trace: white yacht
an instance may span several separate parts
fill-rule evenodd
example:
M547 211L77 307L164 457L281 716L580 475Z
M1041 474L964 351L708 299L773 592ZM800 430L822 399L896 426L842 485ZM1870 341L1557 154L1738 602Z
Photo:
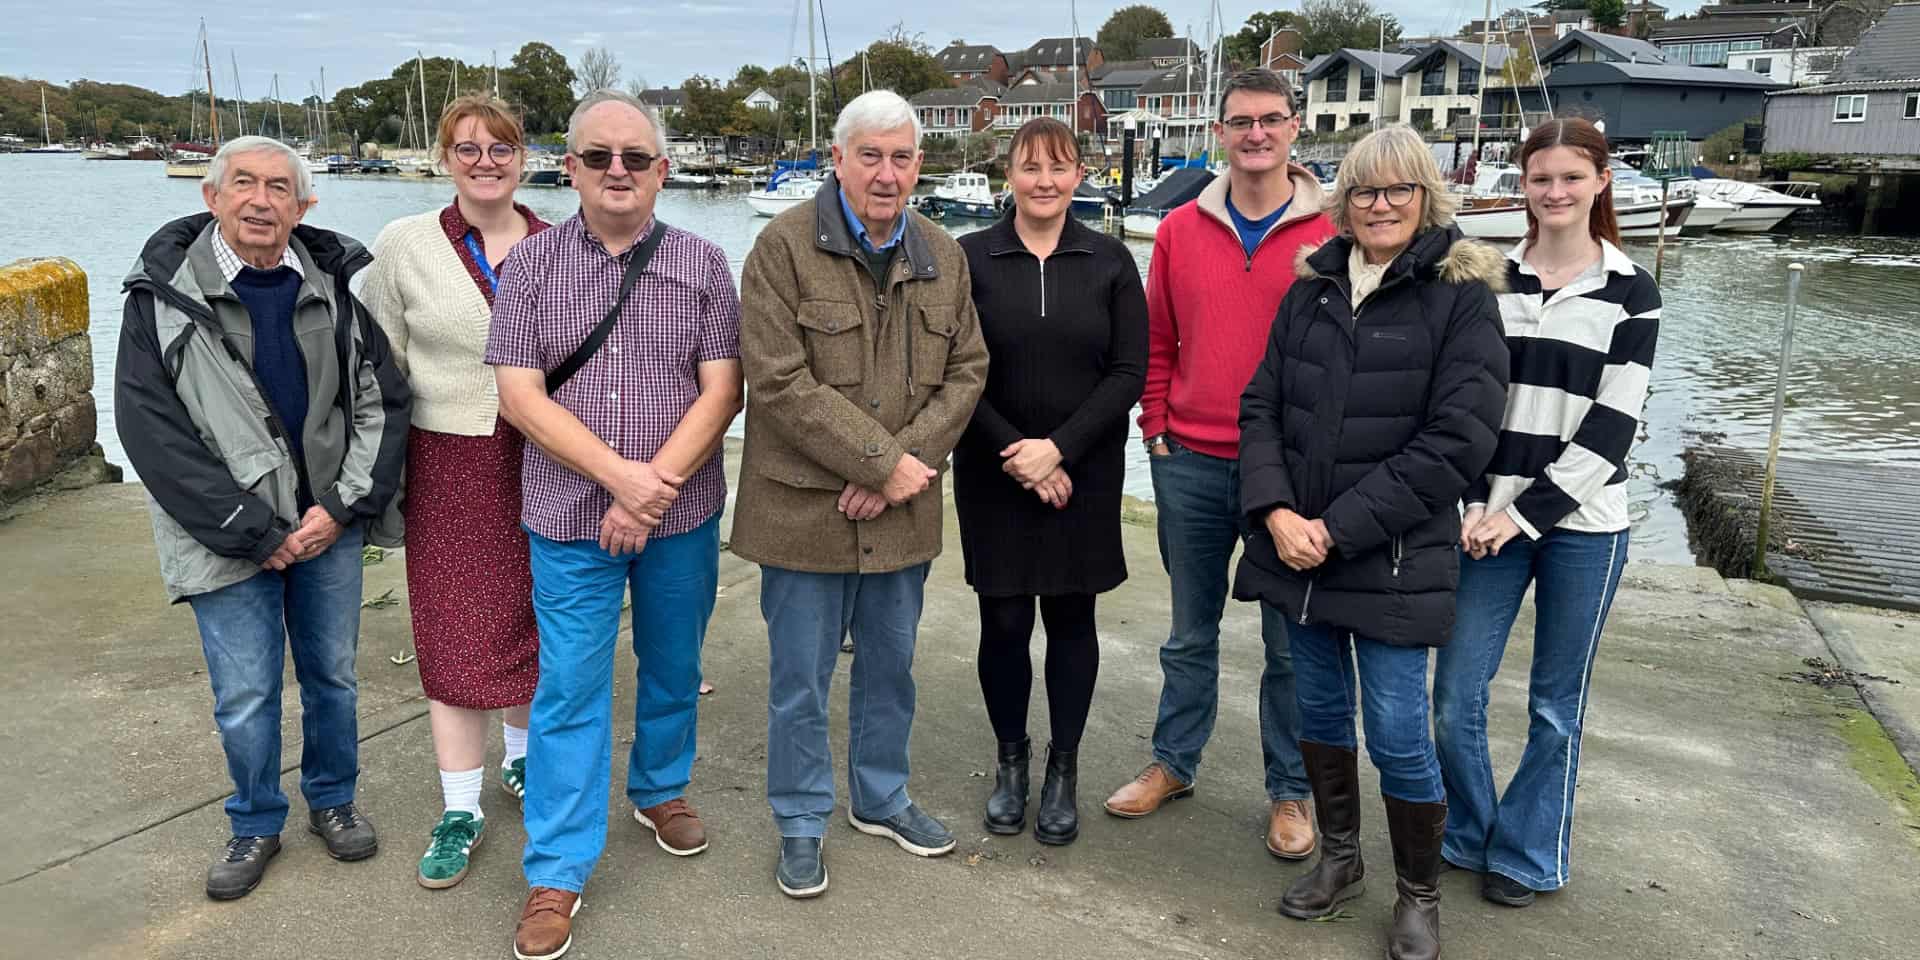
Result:
M794 206L814 199L823 185L823 180L796 176L790 170L776 173L765 189L750 191L745 196L746 202L757 216L773 217Z
M1707 197L1737 207L1717 227L1724 232L1764 232L1775 227L1799 210L1821 206L1816 183L1801 181L1783 181L1760 183L1719 179L1699 180L1700 187Z

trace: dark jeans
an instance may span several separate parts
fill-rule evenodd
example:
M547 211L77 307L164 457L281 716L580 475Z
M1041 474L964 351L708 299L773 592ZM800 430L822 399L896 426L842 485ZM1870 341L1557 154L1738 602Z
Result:
M1303 740L1352 750L1357 748L1354 725L1357 698L1364 721L1367 752L1379 772L1382 794L1412 803L1438 803L1444 796L1438 762L1429 732L1427 669L1429 648L1392 646L1328 626L1291 624Z
M1230 562L1242 538L1250 533L1240 506L1239 463L1172 445L1170 455L1149 458L1156 501L1161 558L1171 580L1172 622L1169 637L1160 650L1163 685L1153 738L1153 756L1182 782L1194 783L1202 752L1212 733L1218 707L1220 623L1229 591ZM1266 789L1270 800L1304 799L1311 790L1299 751L1300 717L1295 695L1295 670L1283 616L1261 604L1261 634L1266 656L1258 695Z
M355 664L362 597L362 531L350 526L327 552L282 571L265 570L242 582L189 598L199 630L215 702L214 714L235 792L224 805L235 836L278 835L284 826L290 804L281 789L283 673L287 649L291 648L302 708L301 792L310 809L324 809L353 801L357 779L357 687Z
M1096 598L1091 593L1038 597L1038 609L1046 631L1045 677L1053 747L1063 751L1077 751L1090 707L1098 671L1099 649L1094 615ZM981 637L977 669L988 713L999 742L1012 742L1024 739L1033 673L1029 649L1035 620L1036 597L979 597Z
M1554 529L1537 542L1516 536L1498 555L1476 560L1462 558L1457 620L1452 641L1438 654L1434 684L1434 727L1450 807L1442 851L1449 861L1472 870L1493 870L1536 890L1553 890L1566 885L1581 738L1596 647L1627 557L1629 533L1595 534ZM1520 763L1503 796L1497 792L1489 757L1486 718L1489 684L1497 672L1529 582L1534 585L1536 608L1534 645L1529 682L1529 732Z

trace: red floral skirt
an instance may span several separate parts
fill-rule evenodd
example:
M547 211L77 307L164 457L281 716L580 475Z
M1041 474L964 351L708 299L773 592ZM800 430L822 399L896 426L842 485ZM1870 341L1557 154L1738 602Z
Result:
M490 437L462 436L410 428L404 504L405 553L415 648L424 693L434 701L469 709L494 709L531 703L538 680L538 637L533 605L528 538L521 526L523 437L502 419Z

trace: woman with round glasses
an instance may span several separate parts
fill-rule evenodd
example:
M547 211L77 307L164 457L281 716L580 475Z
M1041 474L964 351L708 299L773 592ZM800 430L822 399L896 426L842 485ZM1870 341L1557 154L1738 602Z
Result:
M417 659L429 715L445 806L419 865L418 883L437 890L460 883L485 829L481 805L489 711L500 710L506 751L498 778L505 792L523 797L528 713L539 673L527 536L520 527L522 436L499 417L495 377L483 360L499 266L515 243L548 225L513 199L524 164L523 128L503 101L474 94L450 102L439 121L439 158L455 185L456 199L443 209L401 218L386 226L376 241L363 297L390 341L414 395L404 488L407 578Z
M1505 287L1505 259L1492 247L1466 239L1452 221L1453 203L1424 141L1409 128L1395 125L1360 140L1342 162L1329 212L1341 235L1298 260L1298 278L1280 305L1265 357L1243 395L1240 416L1242 505L1255 529L1238 569L1234 596L1270 605L1287 617L1301 720L1301 745L1321 834L1319 863L1287 889L1278 909L1294 918L1320 918L1363 891L1355 700L1363 713L1367 747L1380 779L1398 889L1387 955L1398 960L1438 957L1440 843L1448 809L1428 720L1428 652L1450 638L1458 573L1459 499L1491 459L1506 397L1509 362L1494 291Z

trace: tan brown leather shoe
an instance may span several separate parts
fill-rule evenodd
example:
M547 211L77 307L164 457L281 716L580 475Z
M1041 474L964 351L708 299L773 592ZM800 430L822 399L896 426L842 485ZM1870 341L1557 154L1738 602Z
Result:
M655 833L657 845L671 854L684 857L696 855L707 849L708 843L703 824L697 813L682 796L648 808L634 810L635 820Z
M547 887L532 887L516 929L514 952L517 960L556 960L570 949L572 919L582 906L580 896L573 892Z
M1132 819L1144 817L1156 811L1166 801L1190 796L1193 792L1192 786L1173 777L1159 761L1153 761L1135 779L1117 790L1104 803L1106 811L1115 816Z
M1307 803L1304 799L1273 801L1266 841L1267 850L1275 856L1287 860L1304 860L1316 850L1316 836Z

